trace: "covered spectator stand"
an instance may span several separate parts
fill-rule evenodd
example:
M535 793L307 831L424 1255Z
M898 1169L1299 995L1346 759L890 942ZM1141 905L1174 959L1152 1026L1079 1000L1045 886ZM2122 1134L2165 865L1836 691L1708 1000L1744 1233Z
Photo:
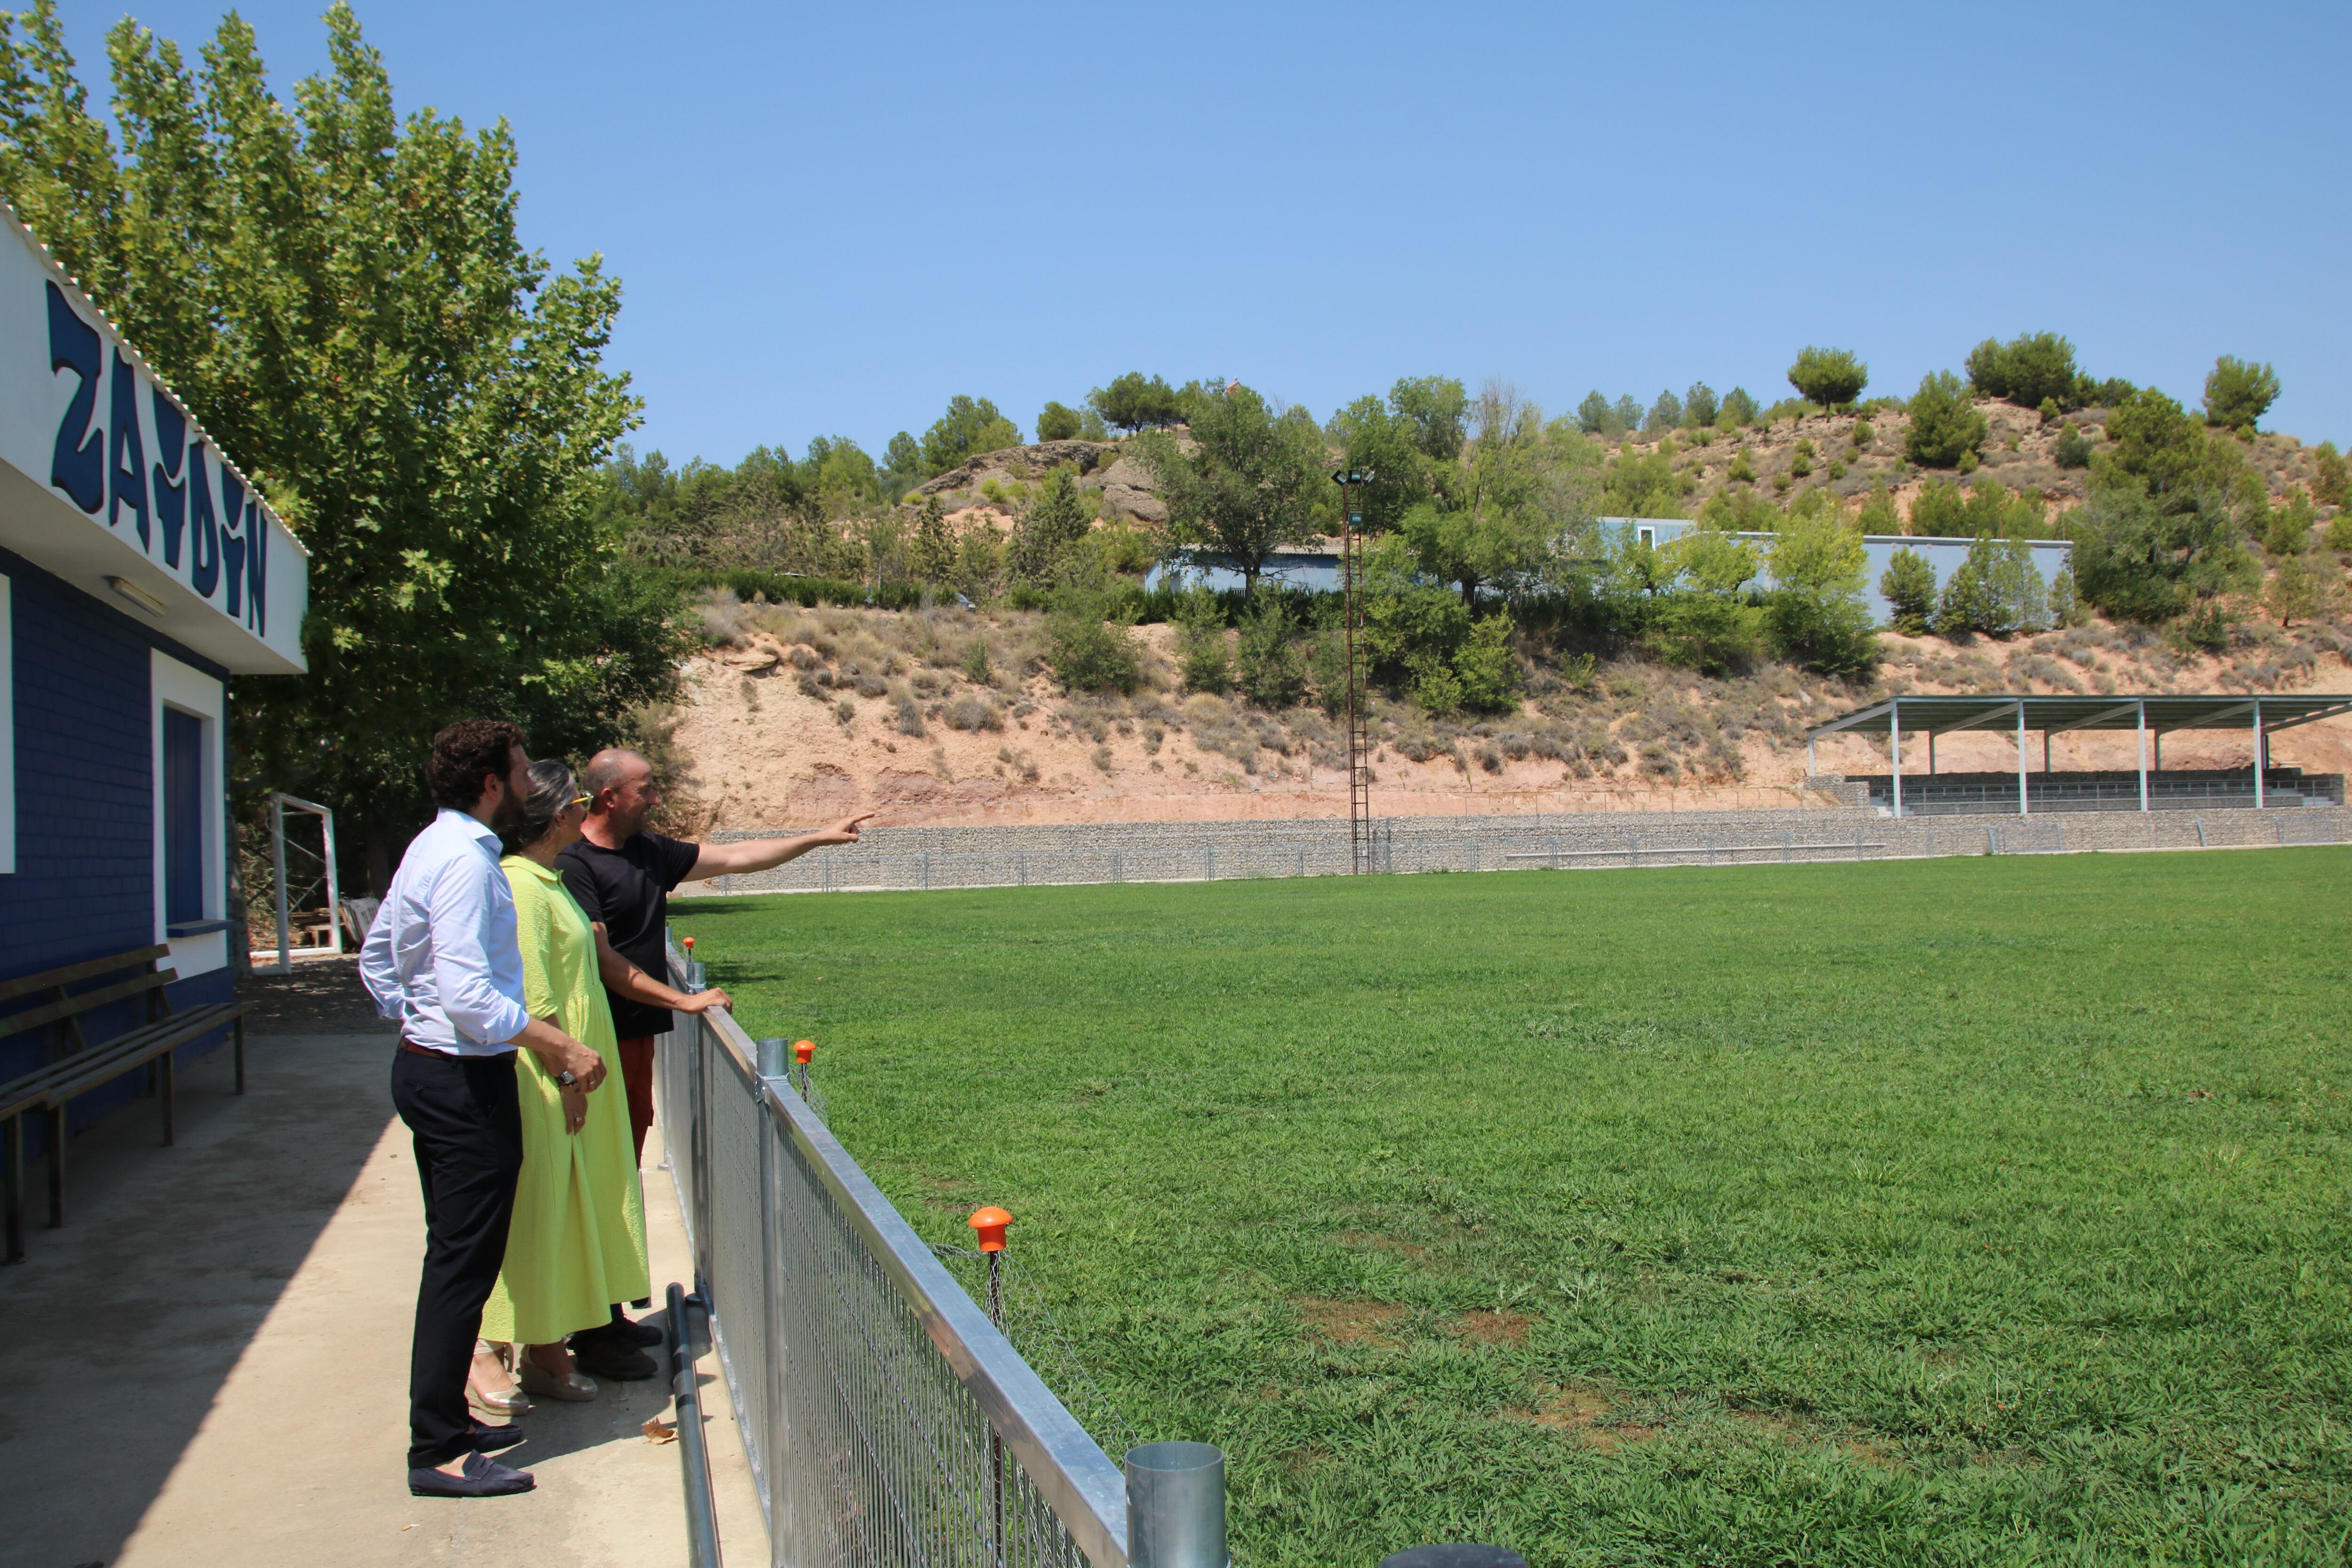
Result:
M2194 809L2345 804L2342 775L2313 776L2271 764L2269 737L2278 731L2352 711L2352 696L2042 695L1898 696L1842 715L1807 731L1809 773L1818 773L1816 742L1833 733L1884 734L1889 738L1892 772L1868 780L1872 801L1900 816L2000 812ZM2137 769L2057 773L2051 769L2051 737L2078 731L2128 731L2139 736ZM2164 771L2161 737L2185 730L2240 731L2249 736L2254 763L2245 770ZM1968 731L2015 732L2016 773L1937 773L1935 745L1937 735ZM1904 743L1925 739L1926 774L1904 773ZM2042 772L2029 772L2028 733L2042 737Z
M226 729L231 676L299 676L309 563L303 548L148 364L7 208L0 206L0 1094L46 1071L71 1103L41 1110L23 1130L37 1147L47 1123L79 1127L107 1107L147 1091L174 1065L151 1056L96 1086L54 1071L63 1057L181 1032L155 1022L232 1001L231 857ZM179 1064L214 1050L231 1035L226 1023L168 1047Z

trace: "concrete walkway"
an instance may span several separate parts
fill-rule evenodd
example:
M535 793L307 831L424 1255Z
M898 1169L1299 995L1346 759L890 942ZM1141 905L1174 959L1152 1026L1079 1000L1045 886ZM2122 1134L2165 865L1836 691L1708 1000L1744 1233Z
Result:
M406 1355L424 1221L405 1131L390 1113L388 1035L257 1035L250 1045L249 1094L231 1096L226 1051L182 1075L179 1146L158 1149L152 1107L134 1103L73 1141L68 1228L31 1232L28 1263L0 1271L7 1330L0 1342L0 1563L36 1568L195 1568L481 1563L656 1568L686 1562L679 1448L644 1436L647 1418L670 1415L667 1380L604 1385L599 1400L580 1405L542 1400L523 1420L531 1439L506 1458L537 1474L539 1489L525 1497L458 1502L410 1498L404 1478ZM765 1563L767 1540L715 1356L702 1362L723 1548L735 1564ZM645 1181L655 1289L691 1275L674 1193L650 1143Z

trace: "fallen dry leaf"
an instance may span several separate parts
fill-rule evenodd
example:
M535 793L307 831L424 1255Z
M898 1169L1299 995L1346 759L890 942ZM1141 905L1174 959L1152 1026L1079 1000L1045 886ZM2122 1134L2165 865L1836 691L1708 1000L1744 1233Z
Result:
M642 1429L649 1440L657 1445L670 1443L677 1439L677 1433L675 1426L656 1417L646 1420Z

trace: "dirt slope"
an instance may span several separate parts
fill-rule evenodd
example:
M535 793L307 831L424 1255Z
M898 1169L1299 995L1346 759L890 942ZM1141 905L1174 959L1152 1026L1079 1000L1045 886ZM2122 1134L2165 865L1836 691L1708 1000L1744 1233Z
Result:
M1340 727L1312 709L1263 714L1233 699L1176 691L1169 627L1141 626L1148 686L1132 696L1064 696L1036 666L1037 618L1019 613L801 611L719 604L708 615L723 643L688 665L684 700L661 721L698 828L800 826L875 807L892 824L1194 820L1345 816L1347 800ZM1707 679L1633 660L1602 666L1581 689L1537 670L1534 693L1516 715L1449 724L1383 701L1378 713L1374 808L1383 815L1535 811L1669 810L1822 803L1803 787L1806 727L1885 692L2352 690L2344 637L2330 627L2259 628L2263 640L2224 659L2181 657L2145 630L2095 625L2003 644L1887 637L1881 684L1864 689L1776 668L1737 679ZM2352 724L2336 721L2284 732L2273 742L2273 761L2320 772L2352 772ZM2252 749L2247 735L2182 733L2166 742L2167 766L2243 767ZM2134 766L2131 736L2061 736L2053 757L2061 769ZM1977 734L1940 742L1938 765L1948 771L2014 766L2014 742ZM1884 772L1884 743L1845 737L1822 743L1822 772Z

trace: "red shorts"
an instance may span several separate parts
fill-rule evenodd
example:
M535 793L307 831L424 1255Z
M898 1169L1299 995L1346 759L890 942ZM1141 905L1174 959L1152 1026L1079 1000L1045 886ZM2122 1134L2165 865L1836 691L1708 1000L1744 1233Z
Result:
M655 1124L653 1076L656 1037L618 1040L621 1073L625 1087L637 1161L641 1163L646 1131Z

